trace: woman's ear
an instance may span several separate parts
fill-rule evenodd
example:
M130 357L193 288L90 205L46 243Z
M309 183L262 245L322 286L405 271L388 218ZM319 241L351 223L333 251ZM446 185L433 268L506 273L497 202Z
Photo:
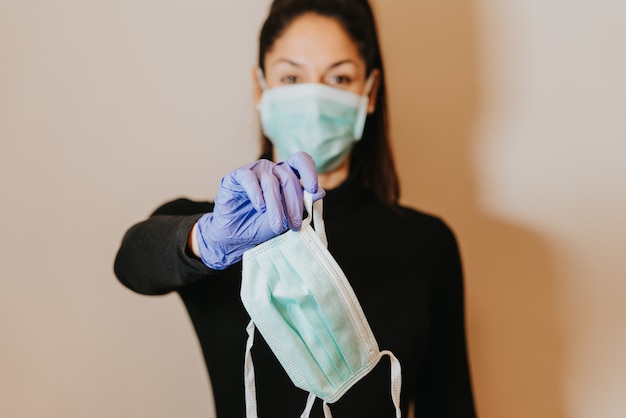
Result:
M258 106L260 103L263 90L260 83L259 76L259 70L256 66L251 69L252 82L253 90L253 99L256 106Z
M372 77L372 82L371 80L372 85L370 91L368 95L369 96L368 107L368 114L372 114L376 108L376 103L378 95L378 92L380 84L380 69L373 69L370 74L370 77Z

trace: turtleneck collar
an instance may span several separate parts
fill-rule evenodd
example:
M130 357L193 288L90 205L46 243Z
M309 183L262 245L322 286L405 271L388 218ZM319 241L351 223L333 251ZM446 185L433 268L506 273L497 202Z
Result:
M367 200L373 196L364 186L362 176L358 171L350 173L347 179L337 187L332 189L326 190L326 195L324 199L324 216L339 214L347 212L353 212Z

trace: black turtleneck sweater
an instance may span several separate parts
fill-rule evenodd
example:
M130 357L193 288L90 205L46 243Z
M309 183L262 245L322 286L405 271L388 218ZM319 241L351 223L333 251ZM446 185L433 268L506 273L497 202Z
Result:
M464 322L463 278L458 249L453 233L440 219L408 208L391 209L382 204L355 179L349 179L338 188L328 191L324 203L324 219L330 251L347 276L360 302L381 350L391 350L402 364L402 412L406 416L409 402L415 402L415 418L462 418L475 416L466 349ZM187 246L187 237L195 221L204 213L212 211L213 203L178 199L163 205L148 219L132 227L125 235L115 261L115 274L124 285L138 293L156 295L175 291L181 296L197 333L211 381L218 418L245 418L243 370L247 325L249 318L240 301L241 262L223 271L213 271L192 255ZM261 337L257 334L252 352L255 366L259 418L291 418L300 416L308 394L293 385ZM388 360L384 357L373 371L359 382L331 407L334 418L394 417L394 410L390 395L390 369ZM323 416L318 400L311 416Z

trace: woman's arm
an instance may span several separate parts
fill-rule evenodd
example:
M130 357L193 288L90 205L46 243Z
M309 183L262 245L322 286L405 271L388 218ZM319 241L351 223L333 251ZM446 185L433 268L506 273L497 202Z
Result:
M212 210L212 203L193 202L185 199L179 199L162 206L153 213L150 218L131 227L125 234L115 260L114 271L119 280L127 287L136 292L150 295L165 294L180 287L219 273L205 266L194 254L189 245L190 234L197 220L204 213Z
M276 163L262 159L235 169L222 178L215 204L194 202L186 199L179 199L162 206L149 219L134 226L126 233L116 258L114 269L119 280L130 289L143 294L164 294L230 267L240 261L244 252L258 244L279 235L288 228L298 230L302 222L303 204L303 188L321 198L325 193L319 186L314 162L308 154L299 151L284 162Z

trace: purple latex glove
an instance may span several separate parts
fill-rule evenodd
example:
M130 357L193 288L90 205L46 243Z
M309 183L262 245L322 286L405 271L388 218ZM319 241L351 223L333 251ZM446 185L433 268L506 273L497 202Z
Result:
M232 171L223 178L215 201L214 212L203 215L197 222L196 238L201 259L209 267L215 270L222 270L240 261L245 251L282 233L288 229L297 230L301 227L303 214L303 188L314 195L314 200L322 198L326 193L318 184L317 174L313 160L309 155L299 151L284 162L274 163L268 160L260 160Z

